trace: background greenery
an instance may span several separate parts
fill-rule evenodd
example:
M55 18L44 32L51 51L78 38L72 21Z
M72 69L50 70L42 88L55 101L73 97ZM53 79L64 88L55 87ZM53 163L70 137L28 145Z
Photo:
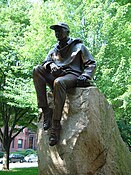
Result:
M32 72L34 65L41 64L48 52L55 43L56 41L53 31L49 29L49 26L58 22L59 21L65 22L69 24L71 31L71 36L81 38L92 54L97 62L97 70L95 80L97 86L112 105L115 112L115 116L123 139L130 148L131 146L131 128L130 123L131 105L130 101L131 97L131 79L130 77L131 73L130 42L129 38L130 38L131 25L130 21L131 11L131 4L129 0L91 0L51 0L53 1L48 0L44 1L40 0L35 3L30 0L1 0L0 5L0 19L1 23L0 28L0 103L5 105L9 110L14 109L9 119L9 127L11 124L15 116L13 115L17 109L29 109L28 115L24 115L16 124L24 125L27 119L26 116L31 117L36 114L37 111L36 96L32 80ZM0 113L0 125L2 126L3 117L2 119L3 108L1 104Z
M18 150L15 152L11 152L11 154L21 154L25 156L32 154L37 154L37 151L32 149L26 149L24 150Z

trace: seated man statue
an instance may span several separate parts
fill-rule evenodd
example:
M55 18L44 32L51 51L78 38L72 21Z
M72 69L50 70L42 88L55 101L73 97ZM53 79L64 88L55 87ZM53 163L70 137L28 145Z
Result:
M43 129L48 130L51 126L51 130L49 138L49 146L53 146L59 142L60 136L61 125L60 123L63 109L66 97L67 89L79 86L89 86L95 72L96 67L96 63L95 61L89 52L80 39L74 39L69 37L70 30L68 25L64 23L60 22L58 24L50 26L50 29L54 30L56 38L57 38L58 42L52 50L50 50L47 56L41 65L36 66L33 71L33 78L34 84L36 91L38 103L38 108L42 108L42 115L44 116ZM47 96L46 91L47 90L46 85L50 88L53 94L54 100L54 109L49 108Z

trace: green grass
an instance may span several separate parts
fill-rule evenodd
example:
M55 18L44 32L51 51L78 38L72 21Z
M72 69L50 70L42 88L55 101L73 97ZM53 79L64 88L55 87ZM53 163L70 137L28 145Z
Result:
M38 168L36 167L31 168L33 167L29 168L15 168L11 169L8 171L0 171L0 175L38 175Z

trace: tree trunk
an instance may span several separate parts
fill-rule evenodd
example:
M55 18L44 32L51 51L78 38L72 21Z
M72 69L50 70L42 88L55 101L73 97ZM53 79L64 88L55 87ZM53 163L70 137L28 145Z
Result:
M9 136L9 129L8 122L7 122L4 127L3 140L4 155L3 162L3 169L5 170L9 170L9 155L10 151L11 139Z
M9 156L10 150L10 146L7 146L5 150L4 156L3 159L3 168L1 169L5 170L9 170Z
M9 122L10 116L8 114L9 112L7 108L6 107L5 116L4 122L5 121L3 128L3 137L2 141L4 141L2 143L4 151L3 164L3 169L5 170L9 170L9 156L10 150L11 140L11 136L9 134Z

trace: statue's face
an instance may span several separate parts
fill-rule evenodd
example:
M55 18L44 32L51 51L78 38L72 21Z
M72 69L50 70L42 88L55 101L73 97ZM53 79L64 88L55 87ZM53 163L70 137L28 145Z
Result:
M57 28L55 31L55 35L58 41L60 41L67 37L68 35L68 31L66 29L59 27L61 28Z

